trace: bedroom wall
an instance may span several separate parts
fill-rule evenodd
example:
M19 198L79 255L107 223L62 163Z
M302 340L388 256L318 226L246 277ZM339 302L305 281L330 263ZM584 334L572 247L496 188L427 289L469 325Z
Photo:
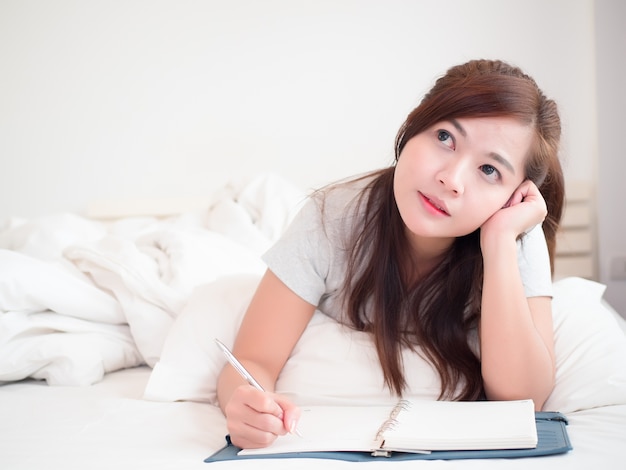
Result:
M393 155L393 141L398 127L436 77L451 65L476 57L505 59L526 69L560 105L564 130L563 160L567 178L595 184L597 152L594 0L264 0L115 0L82 2L73 0L2 0L0 10L0 221L10 216L31 217L57 211L83 211L93 201L178 197L203 197L235 177L247 177L263 171L274 171L304 187L313 187L344 176L389 164ZM618 211L618 201L603 201Z
M594 172L595 136L592 131L595 111L592 0L467 1L371 0L189 0L175 1L133 0L80 1L70 0L3 0L0 4L0 159L0 218L11 215L31 216L62 210L82 211L89 202L103 198L201 196L236 175L274 170L302 185L311 186L390 163L395 131L426 89L448 66L475 57L504 58L526 68L561 105L566 128L565 155L568 175L588 180Z
M624 78L626 74L626 31L623 26L626 19L626 3L621 0L596 0L596 30L598 109L598 146L599 150L598 169L597 200L598 238L599 280L607 286L605 298L626 318L626 215L626 210L623 205L626 200L626 157L621 140L626 124L624 113L626 109L626 91L624 87Z

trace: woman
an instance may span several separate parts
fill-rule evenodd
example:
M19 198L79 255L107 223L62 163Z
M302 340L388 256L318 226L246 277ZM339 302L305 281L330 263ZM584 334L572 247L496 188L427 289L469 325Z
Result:
M396 140L396 165L316 192L283 237L263 258L269 266L247 311L235 342L234 353L267 391L263 393L247 385L229 365L225 367L218 380L218 395L234 445L245 448L267 446L278 436L295 430L300 410L287 399L272 393L277 377L316 309L372 336L387 386L398 395L405 391L406 382L400 354L405 346L423 355L437 371L441 381L441 399L532 399L539 410L553 388L555 370L551 310L551 273L555 239L564 199L562 170L558 158L560 122L555 103L545 97L531 78L515 67L499 61L476 60L451 68L434 86L401 127Z

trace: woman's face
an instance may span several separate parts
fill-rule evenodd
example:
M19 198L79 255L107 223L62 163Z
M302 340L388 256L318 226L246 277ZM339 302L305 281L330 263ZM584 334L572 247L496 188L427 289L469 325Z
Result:
M505 205L515 190L524 179L524 165L533 137L533 129L510 117L490 117L486 118L463 118L440 122L412 138L406 144L399 157L395 170L394 193L400 214L410 234L417 237L446 239L450 243L457 237L469 234L478 228L497 211Z

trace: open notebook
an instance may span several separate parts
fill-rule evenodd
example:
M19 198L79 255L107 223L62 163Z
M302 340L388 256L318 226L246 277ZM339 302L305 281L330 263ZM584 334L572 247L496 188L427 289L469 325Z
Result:
M279 438L267 448L240 450L239 455L255 455L302 452L342 451L358 451L384 455L391 451L425 453L445 450L527 449L536 447L538 441L533 400L466 402L400 400L395 406L322 406L304 407L298 426L302 436L288 435Z

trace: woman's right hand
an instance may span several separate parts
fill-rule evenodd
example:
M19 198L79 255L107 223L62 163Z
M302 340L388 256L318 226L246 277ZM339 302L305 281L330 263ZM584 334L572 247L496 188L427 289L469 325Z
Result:
M295 432L300 413L300 409L284 397L276 394L261 391L249 385L242 385L235 389L224 409L227 421L227 425L231 440L234 445L241 448L256 448L267 447L279 436Z

